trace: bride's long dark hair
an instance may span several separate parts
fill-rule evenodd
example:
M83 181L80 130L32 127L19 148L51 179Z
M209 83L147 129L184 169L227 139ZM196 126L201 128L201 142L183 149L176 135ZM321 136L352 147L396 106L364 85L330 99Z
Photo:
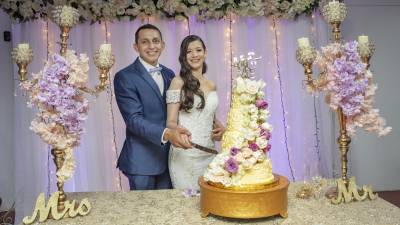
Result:
M181 65L180 73L180 77L181 77L184 83L182 87L181 95L181 99L180 110L184 110L186 112L193 108L194 100L194 95L200 96L201 102L197 107L199 109L203 109L205 105L205 100L203 91L200 88L200 82L192 73L191 68L187 61L187 53L188 47L190 43L196 41L200 41L203 47L204 51L206 51L205 45L202 39L195 35L189 35L182 41L180 49L179 61ZM206 73L207 69L207 66L205 62L203 62L202 70L202 74Z

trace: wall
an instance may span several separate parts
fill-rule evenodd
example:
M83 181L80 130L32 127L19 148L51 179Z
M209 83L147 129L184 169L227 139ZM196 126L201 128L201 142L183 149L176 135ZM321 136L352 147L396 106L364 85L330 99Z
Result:
M400 136L399 132L400 122L400 90L399 86L400 82L400 76L399 71L400 59L399 55L400 51L400 1L396 0L384 0L380 1L360 0L347 0L349 14L343 24L343 35L345 40L352 40L357 39L357 36L364 34L369 36L369 40L374 43L376 49L371 61L371 68L374 74L374 80L378 85L378 89L376 93L376 108L380 109L380 113L387 121L388 125L393 127L392 133L387 136L379 138L374 134L370 134L363 131L359 130L356 138L352 139L351 149L349 154L351 162L350 165L351 173L356 176L358 185L369 184L373 186L375 190L400 190L400 155L399 144Z
M14 128L14 92L13 71L10 53L11 49L11 42L5 42L3 38L3 31L11 31L11 22L7 14L0 9L0 87L0 196L3 201L1 208L1 210L10 208L14 200L14 146L13 142Z

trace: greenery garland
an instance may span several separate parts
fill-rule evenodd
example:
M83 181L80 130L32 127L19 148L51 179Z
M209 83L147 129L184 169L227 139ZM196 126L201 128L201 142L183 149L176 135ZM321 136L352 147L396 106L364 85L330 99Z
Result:
M128 18L132 20L136 18L146 18L150 16L158 18L174 18L178 20L182 20L191 16L196 16L197 20L204 21L210 19L221 19L226 17L233 13L244 17L267 16L274 16L278 18L294 19L303 14L309 15L320 5L320 0L0 0L0 7L11 16L12 20L16 22L24 22L49 16L51 11L55 6L62 5L69 5L79 10L81 21L90 21L94 22L103 21L112 21L117 19Z

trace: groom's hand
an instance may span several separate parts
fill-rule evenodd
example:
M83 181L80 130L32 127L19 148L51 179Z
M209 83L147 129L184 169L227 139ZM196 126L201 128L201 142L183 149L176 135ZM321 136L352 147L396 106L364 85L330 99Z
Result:
M167 140L173 145L177 147L186 149L188 148L192 148L191 141L191 133L185 128L181 126L177 126L177 127L173 129L167 128L167 129L164 136L166 140Z

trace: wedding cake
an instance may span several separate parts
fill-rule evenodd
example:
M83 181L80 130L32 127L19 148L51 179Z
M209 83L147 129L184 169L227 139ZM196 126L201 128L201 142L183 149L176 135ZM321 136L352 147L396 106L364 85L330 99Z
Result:
M264 188L274 181L271 162L267 154L271 147L269 141L271 137L272 126L267 122L269 115L268 104L264 97L263 89L265 85L264 80L255 80L250 77L251 73L251 64L255 62L250 53L249 58L245 59L235 60L234 63L239 70L240 75L235 80L232 96L231 106L228 115L227 128L222 138L221 151L213 160L209 165L204 175L204 180L211 185L229 189L242 190Z

